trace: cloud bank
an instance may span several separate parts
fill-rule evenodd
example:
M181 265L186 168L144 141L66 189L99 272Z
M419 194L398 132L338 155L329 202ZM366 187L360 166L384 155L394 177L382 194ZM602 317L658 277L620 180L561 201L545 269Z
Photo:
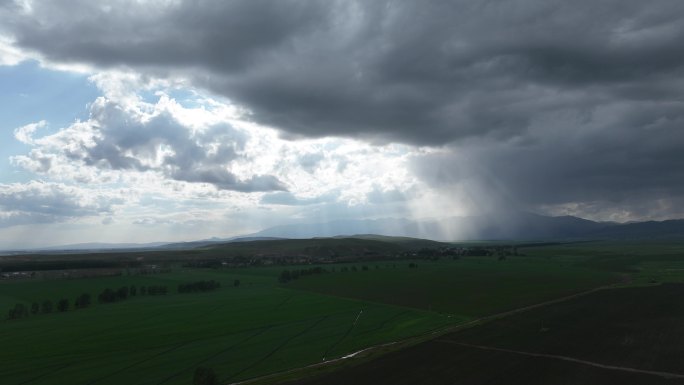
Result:
M611 220L659 219L684 215L683 151L684 93L684 3L676 0L638 0L562 1L558 0L430 1L354 1L240 0L225 2L161 1L108 1L5 2L0 7L3 61L9 63L31 56L48 65L79 68L96 73L135 74L130 84L93 77L109 93L156 82L210 95L241 111L239 119L255 126L238 126L228 118L199 124L184 119L172 97L142 107L139 101L107 95L91 103L91 118L46 137L37 137L40 126L18 128L16 138L32 146L31 153L13 158L16 165L41 175L66 172L67 164L80 164L101 174L108 170L152 173L172 182L209 185L220 192L263 193L252 201L271 209L318 207L327 203L408 202L415 210L434 196L479 210L510 208ZM251 127L273 127L292 145L255 132ZM369 143L349 152L329 138ZM371 160L384 164L375 173Z
M64 222L82 217L105 215L111 213L116 205L124 203L123 198L114 193L89 193L83 190L62 184L32 182L27 184L0 184L0 227L46 223Z

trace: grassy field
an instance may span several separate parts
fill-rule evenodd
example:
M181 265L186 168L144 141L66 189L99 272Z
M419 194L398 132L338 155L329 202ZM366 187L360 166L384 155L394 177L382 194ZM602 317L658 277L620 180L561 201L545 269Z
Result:
M57 377L64 384L190 384L194 369L199 366L213 367L223 380L239 380L296 367L349 353L370 345L404 338L440 327L455 320L434 313L290 290L277 287L275 269L214 271L194 270L151 276L124 277L36 282L5 282L0 285L1 304L8 306L18 301L34 301L46 299L72 298L83 292L97 293L107 287L116 288L123 285L167 285L175 291L176 284L204 279L216 279L225 285L216 292L137 297L113 304L95 305L91 308L0 322L0 340L3 344L0 360L0 377L2 384L54 384ZM240 279L241 286L232 288L233 279Z
M277 279L283 269L309 268L304 266L221 269L173 268L171 273L63 280L0 281L0 310L6 313L15 304L67 298L71 303L81 293L89 293L95 301L102 289L126 286L168 285L170 293L164 296L138 296L113 304L94 304L88 308L61 313L30 316L24 319L0 321L0 339L4 348L0 354L0 384L55 384L55 379L68 384L189 384L197 366L213 367L223 382L239 381L304 366L352 353L369 346L403 339L490 315L618 282L646 301L660 292L638 291L656 288L660 282L684 282L683 244L590 243L523 248L524 256L510 256L501 262L495 257L463 257L457 260L360 262L325 266L329 273L307 276L282 284ZM628 320L630 311L641 309L640 300L628 301L629 297L599 297L598 303L568 302L568 307L551 306L534 310L527 321L514 317L502 319L520 323L483 330L502 333L511 344L505 346L534 350L549 346L563 346L563 337L582 341L581 336L608 336L617 315ZM471 348L436 341L419 347L428 350L428 359L415 357L410 349L383 357L376 362L421 370L453 372L442 360L442 355L464 363L454 366L477 377L476 368L495 382L502 379L486 369L492 359L507 359L508 372L534 369L536 359L513 357L501 352L472 352ZM214 279L223 285L216 292L176 294L177 284ZM669 321L651 323L649 316L634 319L628 328L674 328L670 323L683 323L676 312ZM543 337L552 337L558 328L557 323L567 319L567 324L579 324L573 335L567 330L556 339L533 339L527 334L548 328ZM587 383L611 383L623 374L606 375L602 370L585 368ZM653 356L659 353L639 345L657 346L653 338L639 334L630 344ZM548 376L575 371L575 363L552 362ZM396 383L416 383L418 378L408 373ZM483 331L468 341L492 342ZM669 368L663 359L654 359L658 368ZM607 312L617 300L621 306L619 311ZM678 294L652 304L676 301ZM605 349L615 355L614 340ZM557 309L547 313L537 313L543 309ZM339 379L351 379L342 371ZM667 320L667 311L657 316ZM522 327L536 327L523 333ZM235 278L242 284L233 288ZM527 340L531 345L518 345Z
M580 267L598 271L614 272L629 276L630 280L628 286L637 286L664 283L684 283L684 242L632 241L634 242L625 241L621 242L593 242L570 244L546 247L530 248L524 250L527 255L536 258L543 258L563 265Z
M684 294L684 284L665 284L656 286L613 289L604 290L568 301L530 310L437 338L328 375L292 383L301 385L372 384L376 385L429 383L434 385L447 384L573 384L581 385L624 384L684 384L684 302L680 300ZM667 378L658 374L611 369L560 359L559 356L588 361L604 365L679 374L680 378ZM526 353L552 355L556 357L532 356Z
M380 269L375 269L373 264L369 264L369 271L350 272L316 276L288 283L289 287L337 296L354 298L440 312L470 318L483 316L545 301L617 281L619 277L614 273L575 266L553 259L521 257L511 257L503 262L491 257L469 257L454 261L415 261L419 268L409 269L407 261L380 265Z

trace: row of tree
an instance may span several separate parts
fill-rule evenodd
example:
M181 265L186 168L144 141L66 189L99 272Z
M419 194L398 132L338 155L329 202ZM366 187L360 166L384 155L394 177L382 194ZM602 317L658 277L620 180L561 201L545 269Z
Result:
M151 286L141 286L139 289L135 286L123 286L115 290L110 288L104 289L98 296L99 303L108 303L117 302L138 295L138 291L140 295L164 295L168 293L168 289L167 286L150 285Z
M98 296L98 303L111 303L127 299L132 296L141 295L164 295L168 293L168 286L152 285L150 286L141 286L139 289L135 286L124 286L114 290L110 288L104 289ZM46 314L53 313L54 311L61 312L69 311L70 301L64 298L54 302L45 299L42 303L33 302L30 307L22 303L18 303L8 311L8 319L16 319L28 317L29 315ZM91 305L92 301L91 295L87 293L81 293L74 301L74 308L77 309L87 308Z
M360 269L357 268L357 266L352 266L350 267L344 266L340 268L340 272L347 272L349 271L356 272ZM368 271L369 269L369 267L365 265L364 264L361 268L362 271ZM376 265L375 269L379 269L380 268ZM335 271L334 269L333 267L333 271Z
M209 291L213 291L221 286L219 282L212 280L208 281L200 281L183 284L178 285L178 292L181 293L204 292Z
M115 290L108 288L104 289L98 296L98 303L111 303L127 299L131 291L129 287L125 286Z
M70 303L68 299L63 298L54 303L49 300L45 300L40 303L38 302L33 302L30 307L22 303L18 303L8 311L8 319L16 319L28 317L30 315L47 314L52 313L56 310L58 312L65 312L69 310ZM74 303L74 307L77 309L87 307L90 305L90 294L82 294L77 297Z
M321 267L314 267L309 269L289 270L283 270L279 276L279 283L286 283L292 280L298 279L298 278L310 275L328 273L328 271ZM339 268L339 272L347 272L368 271L371 269L366 265L362 265L360 268L354 265L350 266L343 266ZM417 268L417 264L413 263L409 263L409 268ZM337 272L336 267L332 267L331 272ZM380 269L380 265L375 265L375 270ZM396 264L393 264L392 267L397 268Z
M327 273L327 271L321 267L314 267L309 269L289 270L283 270L278 278L281 283L286 283L292 280L294 280L304 276Z

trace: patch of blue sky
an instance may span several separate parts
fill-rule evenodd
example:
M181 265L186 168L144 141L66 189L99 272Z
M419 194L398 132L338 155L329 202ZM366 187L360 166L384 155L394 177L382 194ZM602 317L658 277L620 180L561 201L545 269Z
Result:
M203 97L192 90L176 88L167 92L168 96L173 99L183 107L187 109L198 108L203 106L207 107Z
M165 89L163 91L169 98L173 99L184 108L198 108L204 105L202 98L197 93L192 90L177 88ZM156 93L161 90L146 90L138 92L139 97L145 102L153 104L159 102L160 96Z
M100 95L99 90L88 79L87 75L83 74L51 70L43 68L35 61L26 61L14 66L0 66L0 183L21 182L32 179L31 176L11 166L9 158L14 155L26 154L30 148L14 139L14 130L18 127L43 120L47 121L48 125L39 129L36 135L41 136L55 132L61 128L69 125L77 119L84 120L88 118L87 105Z

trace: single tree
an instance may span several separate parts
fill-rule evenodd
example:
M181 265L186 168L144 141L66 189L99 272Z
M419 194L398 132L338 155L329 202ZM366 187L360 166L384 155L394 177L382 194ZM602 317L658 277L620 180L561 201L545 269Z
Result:
M77 298L75 302L75 307L78 308L84 308L88 307L91 303L91 298L90 294L84 293L77 297Z
M52 313L53 309L53 303L49 300L45 300L42 302L41 309L42 313L46 314L51 313Z
M119 288L116 293L117 299L122 300L126 299L128 297L129 293L129 288L126 286Z
M31 306L31 314L35 315L39 313L40 307L39 303L37 302L33 302Z
M219 381L213 369L204 367L199 367L194 371L193 385L218 385Z
M28 316L28 312L27 308L24 304L18 303L13 308L9 310L8 317L10 319L16 319L23 318L27 316Z
M240 281L239 279L235 279L233 283L234 288L235 287L239 287L240 285Z
M57 306L57 310L60 312L64 312L68 310L69 306L69 301L66 299L60 299L58 302Z
M291 272L288 270L283 270L280 275L279 277L279 281L282 283L286 283L290 281L292 278Z
M98 296L98 301L101 303L109 303L113 302L117 300L116 294L112 289L108 288L105 288Z

